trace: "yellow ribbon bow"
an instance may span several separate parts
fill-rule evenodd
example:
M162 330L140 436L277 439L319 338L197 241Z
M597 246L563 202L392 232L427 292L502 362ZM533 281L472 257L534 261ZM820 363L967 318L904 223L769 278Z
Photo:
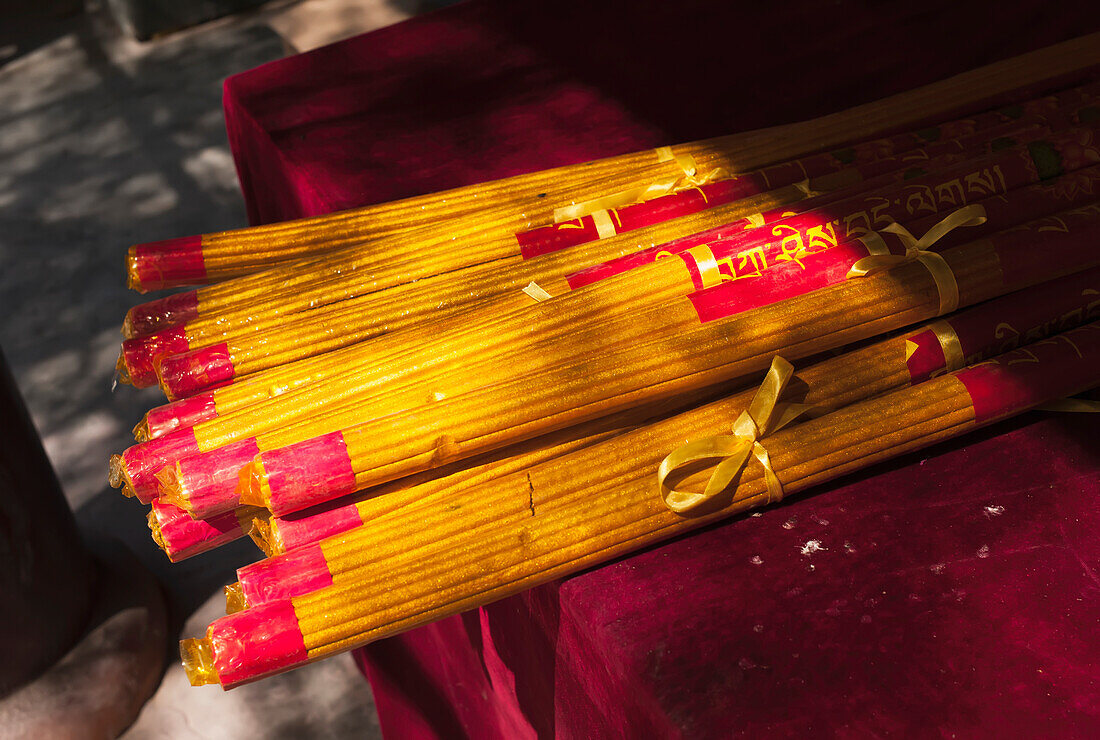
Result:
M718 179L728 178L729 174L724 168L716 168L703 177L697 177L697 164L691 155L673 153L671 147L662 147L656 150L659 162L674 161L681 167L682 174L660 179L653 183L555 209L553 213L554 224L578 219L585 216L607 211L627 205L642 202L686 189L701 186ZM607 235L601 233L601 239Z
M919 261L929 270L937 286L939 294L939 316L957 310L959 299L958 284L950 267L940 254L929 251L930 247L956 228L982 225L988 220L983 206L975 204L958 209L947 216L931 228L918 240L903 226L895 222L880 230L897 235L906 248L905 255L875 254L858 260L849 271L847 277L852 278L870 275L913 261Z
M738 418L732 428L733 436L716 436L688 442L668 455L660 464L657 475L659 490L666 506L674 512L684 513L712 499L724 490L736 478L747 463L751 454L763 465L769 497L767 503L778 502L783 496L782 486L772 467L768 453L758 440L778 430L811 407L803 404L779 404L778 399L793 374L793 365L776 355L765 378L746 410ZM673 490L666 485L666 479L677 469L701 460L724 458L716 467L702 493Z

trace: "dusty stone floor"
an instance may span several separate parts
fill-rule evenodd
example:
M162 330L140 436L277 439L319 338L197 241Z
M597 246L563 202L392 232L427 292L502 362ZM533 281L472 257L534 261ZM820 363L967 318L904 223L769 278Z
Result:
M221 107L221 82L226 76L283 56L402 19L425 4L380 0L312 0L268 6L264 11L213 23L142 44L127 39L97 10L50 18L0 47L0 341L79 522L86 531L122 540L159 579L168 593L173 633L193 637L225 609L220 587L234 579L232 570L260 555L248 541L173 566L148 537L144 508L106 486L107 457L133 442L130 430L147 408L163 401L156 390L111 389L124 311L142 299L125 289L124 251L132 243L245 225L245 213L225 135ZM378 737L379 731L367 684L344 656L225 694L217 687L190 688L174 660L158 691L125 738L239 738Z

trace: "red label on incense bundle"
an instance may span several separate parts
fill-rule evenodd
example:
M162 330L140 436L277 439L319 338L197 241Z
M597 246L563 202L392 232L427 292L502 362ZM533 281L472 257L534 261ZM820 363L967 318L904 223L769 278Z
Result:
M199 453L200 449L192 429L188 428L155 439L132 446L123 452L121 463L132 486L135 494L142 503L149 503L157 494L155 474L170 462Z
M195 519L184 510L172 504L157 500L152 502L152 511L158 526L162 546L171 561L176 562L210 550L237 539L244 535L234 511L207 519Z
M1079 325L1100 319L1100 269L1094 268L991 301L951 317L947 322L954 330L968 364L1013 350L1041 338L1062 332Z
M911 384L915 385L932 377L946 368L946 358L940 342L935 332L929 329L906 338L906 365L910 374Z
M1093 323L1018 349L957 373L956 377L964 384L972 400L976 422L985 423L1033 406L1095 387L1100 380L1100 324Z
M1096 252L1097 226L1100 219L1100 203L1093 204L1065 211L1001 232L990 237L999 258L1004 283L1009 286L1024 284L1029 281L1031 275L1040 270L1050 261L1049 250L1031 248L1038 241L1051 244L1057 251L1058 263L1066 265L1065 274L1094 263Z
M318 541L333 535L347 531L364 523L358 506L346 496L326 503L280 517L275 517L273 526L278 532L278 538L284 550L288 551L306 544Z
M189 351L189 345L186 335L185 328L181 326L169 328L153 334L138 338L129 339L122 341L122 358L131 383L140 388L155 385L157 381L156 362L163 357Z
M1060 333L1100 318L1100 269L1092 269L991 300L960 312L941 322L949 332L942 338L931 328L907 337L907 363L913 385L948 370L944 342L954 351L956 362L953 369L1005 353L1048 336Z

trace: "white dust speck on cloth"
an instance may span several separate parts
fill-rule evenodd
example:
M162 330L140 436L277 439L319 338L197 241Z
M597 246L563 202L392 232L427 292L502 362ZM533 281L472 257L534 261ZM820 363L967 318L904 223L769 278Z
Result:
M800 551L803 556L808 557L815 553L826 549L819 540L814 539L808 541L802 546Z

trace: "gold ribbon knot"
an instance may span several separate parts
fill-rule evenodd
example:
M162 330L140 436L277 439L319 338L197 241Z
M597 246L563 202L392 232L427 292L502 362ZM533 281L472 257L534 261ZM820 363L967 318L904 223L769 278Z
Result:
M986 222L986 209L981 206L976 205L964 207L950 213L918 239L897 221L880 230L896 234L905 246L905 254L873 254L858 260L848 271L848 277L865 277L911 262L919 262L926 267L936 282L936 288L939 293L939 316L953 311L959 307L959 286L950 267L942 256L927 250L934 244L959 227L977 227Z
M673 153L671 147L661 147L656 150L659 163L673 161L682 169L682 174L660 179L648 185L637 187L555 209L553 213L553 223L561 223L632 204L642 202L687 189L700 187L713 181L730 177L729 173L723 168L716 168L702 177L697 177L698 165L691 155Z
M733 435L716 436L688 442L671 453L660 463L657 476L660 493L667 507L677 513L687 512L717 496L738 476L752 455L763 465L768 493L768 503L778 502L783 496L783 488L772 467L768 453L759 440L784 426L811 407L803 404L778 403L778 399L793 374L793 365L776 355L767 374L746 410L738 418L732 428ZM675 490L666 485L666 480L674 471L701 460L725 458L716 466L702 494Z
M884 271L909 262L918 261L926 267L935 281L939 295L939 316L957 310L959 299L958 284L950 267L939 253L929 251L930 247L956 228L982 225L987 221L986 211L982 205L973 204L959 209L949 214L918 239L903 226L895 222L880 230L896 234L907 250L904 255L886 254L873 254L854 263L847 274L848 278L862 277Z

